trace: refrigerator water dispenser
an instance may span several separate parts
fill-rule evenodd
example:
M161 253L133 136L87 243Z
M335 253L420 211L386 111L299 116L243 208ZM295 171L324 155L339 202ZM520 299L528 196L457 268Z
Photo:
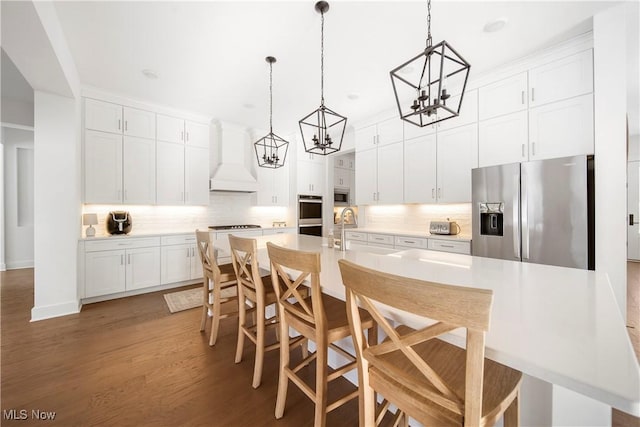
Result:
M480 234L490 236L503 236L503 225L504 203L497 202L495 203L480 203Z

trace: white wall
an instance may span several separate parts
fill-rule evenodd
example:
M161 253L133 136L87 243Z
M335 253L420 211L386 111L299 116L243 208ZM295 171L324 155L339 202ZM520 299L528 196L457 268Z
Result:
M626 55L625 4L604 10L593 17L594 51L594 98L595 138L596 250L596 270L607 272L624 319L626 319L626 249L627 219L626 215L627 203L626 181L627 161L626 117L627 105L626 80Z
M4 244L5 237L4 226L5 221L4 220L4 174L4 128L0 127L0 271L6 271Z
M33 186L34 166L34 142L33 131L13 128L3 128L4 142L4 222L4 251L6 268L10 269L34 267L34 249L33 245L34 233L33 219L34 215L34 190Z
M80 236L79 229L81 206L80 200L79 115L79 104L72 98L68 98L35 90L34 136L35 140L35 214L34 218L35 230L35 275L34 306L32 310L32 320L36 320L78 312L79 308L77 289L77 243Z

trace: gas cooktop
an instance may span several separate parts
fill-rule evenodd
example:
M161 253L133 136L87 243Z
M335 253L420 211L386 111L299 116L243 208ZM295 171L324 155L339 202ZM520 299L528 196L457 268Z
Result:
M250 229L261 228L261 226L259 225L253 225L250 224L246 225L227 225L209 226L208 228L215 230L231 230L246 229Z

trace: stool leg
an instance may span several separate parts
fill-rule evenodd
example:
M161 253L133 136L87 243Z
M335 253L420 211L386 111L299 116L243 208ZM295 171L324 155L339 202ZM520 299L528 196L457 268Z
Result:
M254 389L259 387L261 383L261 379L263 364L265 348L265 311L264 300L256 302L256 319L257 323L256 334L256 348L254 368L253 381L252 385Z
M519 414L519 391L515 398L510 405L506 410L504 414L504 427L519 427L520 423Z
M328 346L326 342L316 342L317 347L316 350L317 354L316 361L316 384L315 407L314 427L324 427L326 423L327 391L328 359Z
M288 385L288 376L285 370L288 369L290 360L290 347L288 331L289 327L282 312L279 307L280 315L280 359L279 376L275 415L276 419L282 418L286 402L286 398Z
M242 290L241 286L238 286L238 331L236 352L235 359L235 363L239 363L242 361L243 353L245 332L246 322L246 303L244 294Z

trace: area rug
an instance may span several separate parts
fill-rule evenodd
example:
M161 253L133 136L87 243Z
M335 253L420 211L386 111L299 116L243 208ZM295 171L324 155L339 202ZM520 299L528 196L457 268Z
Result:
M203 291L201 287L191 289L165 294L163 296L171 313L174 313L202 306ZM236 287L222 290L221 297L225 298L236 295Z

